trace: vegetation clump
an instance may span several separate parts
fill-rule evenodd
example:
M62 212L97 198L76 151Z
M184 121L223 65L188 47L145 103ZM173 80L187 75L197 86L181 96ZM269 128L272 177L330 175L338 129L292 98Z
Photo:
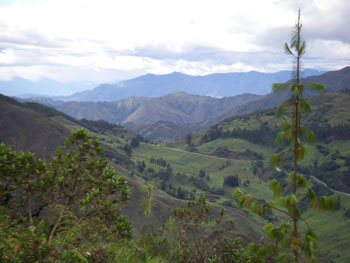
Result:
M64 143L64 147L59 147L52 161L47 164L35 158L33 154L11 151L5 144L0 144L1 207L0 222L2 226L0 232L0 256L3 262L86 262L90 261L101 262L107 252L104 246L113 241L130 239L132 235L131 222L121 214L120 205L128 201L130 188L123 176L116 174L113 168L109 166L106 158L101 157L101 147L84 128L71 133L73 134Z

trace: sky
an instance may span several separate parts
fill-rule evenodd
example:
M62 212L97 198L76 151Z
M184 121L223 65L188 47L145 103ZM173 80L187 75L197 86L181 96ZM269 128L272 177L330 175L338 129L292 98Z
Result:
M350 0L170 0L24 0L20 1L0 0L0 80L10 80L16 76L33 81L47 78L64 83L86 81L97 83L115 82L149 73L164 74L176 71L193 75L203 75L213 73L257 71L272 72L291 69L291 58L283 50L284 42L289 42L297 17L298 8L301 8L301 16L303 24L303 36L307 43L307 49L303 61L304 67L320 70L336 70L350 65Z

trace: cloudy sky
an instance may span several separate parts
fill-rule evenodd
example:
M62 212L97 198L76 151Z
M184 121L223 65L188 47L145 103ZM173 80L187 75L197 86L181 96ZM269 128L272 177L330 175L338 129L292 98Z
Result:
M308 44L303 67L324 70L339 69L350 64L350 0L344 0L175 0L24 0L20 1L0 0L0 80L8 80L16 76L35 81L46 77L60 82L91 81L96 83L109 82L130 78L147 73L162 74L176 71L194 75L200 75L217 72L231 72L255 70L267 73L291 68L291 60L283 51L284 42L289 41L293 26L297 18L297 9L301 7L303 26L303 35Z

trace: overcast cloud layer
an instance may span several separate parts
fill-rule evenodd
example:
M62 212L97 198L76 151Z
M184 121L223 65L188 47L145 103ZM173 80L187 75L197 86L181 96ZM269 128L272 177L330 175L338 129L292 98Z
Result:
M303 67L324 70L334 70L350 65L350 0L309 0L305 1L289 0L226 0L146 0L39 0L17 1L1 0L0 5L0 79L8 80L16 76L32 80L37 80L44 77L63 82L82 81L111 82L148 73L163 74L175 71L196 75L219 72L248 71L252 70L272 72L291 68L290 58L283 52L283 43L289 40L297 15L297 9L301 7L303 26L303 35L308 44Z

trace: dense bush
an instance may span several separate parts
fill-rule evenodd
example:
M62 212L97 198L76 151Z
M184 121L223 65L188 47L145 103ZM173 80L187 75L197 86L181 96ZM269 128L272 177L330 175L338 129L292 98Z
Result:
M132 234L130 221L121 214L119 206L129 200L129 190L124 177L116 174L113 168L108 165L108 160L101 157L101 148L98 143L92 139L91 135L82 129L73 132L64 143L64 147L59 148L51 162L47 164L35 158L33 154L12 151L6 146L0 143L0 181L1 193L0 224L0 257L3 262L101 262L103 258L109 258L104 246L113 241L116 245L124 239L130 239Z
M223 184L224 186L235 187L239 186L239 180L237 176L234 176L233 175L225 177Z

